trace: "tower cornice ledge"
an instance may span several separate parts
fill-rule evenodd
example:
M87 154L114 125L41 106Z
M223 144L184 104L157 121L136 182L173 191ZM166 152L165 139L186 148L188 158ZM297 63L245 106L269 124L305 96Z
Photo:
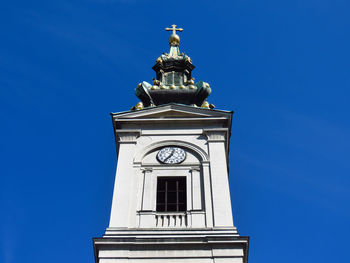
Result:
M201 116L208 117L212 116L213 117L218 116L216 117L221 117L226 116L224 117L230 118L234 112L233 111L219 110L217 109L211 110L203 108L186 105L175 103L167 103L169 104L160 105L156 107L148 107L137 111L111 112L111 116L119 118L124 118L122 117L131 118L136 117L138 118L143 116L143 115L147 116L150 114L163 113L163 112L171 110L179 112L183 112L187 114L191 113L199 117Z
M158 235L151 236L143 235L134 235L110 237L98 238L93 238L94 244L94 251L96 262L102 262L98 260L112 259L116 261L127 257L129 260L141 258L167 262L170 260L173 262L187 260L185 261L196 260L201 259L206 262L215 262L218 260L225 262L239 262L248 263L249 236L235 236L231 234L207 235L198 235L198 233L192 236L168 235L162 237ZM112 249L118 247L117 251ZM156 256L155 254L150 252L156 252Z

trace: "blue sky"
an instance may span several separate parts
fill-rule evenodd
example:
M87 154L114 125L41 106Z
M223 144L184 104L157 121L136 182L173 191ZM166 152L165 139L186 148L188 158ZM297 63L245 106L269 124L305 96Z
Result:
M350 76L349 0L305 0L283 1L272 0L196 1L96 0L24 1L14 0L0 2L1 39L0 44L0 145L1 167L0 199L2 210L0 221L0 261L6 263L35 262L94 262L91 238L101 236L108 224L116 163L114 137L109 112L126 111L138 101L133 92L138 83L144 80L150 82L155 75L151 68L159 54L168 51L168 33L163 29L175 23L185 29L181 34L181 51L188 53L196 67L193 74L196 79L209 82L213 90L208 100L219 109L235 111L232 129L230 161L230 182L235 225L241 234L251 236L249 263L272 262L344 262L348 256L348 242L350 214L350 118L349 92Z

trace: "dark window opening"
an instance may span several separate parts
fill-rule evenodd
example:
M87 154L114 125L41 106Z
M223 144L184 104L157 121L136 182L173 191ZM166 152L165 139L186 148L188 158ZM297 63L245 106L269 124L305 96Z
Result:
M173 72L175 71L171 72L164 73L163 77L163 81L165 85L180 85L184 83L184 79L183 73L179 72Z
M157 201L156 212L181 212L186 211L186 177L158 177L157 184Z

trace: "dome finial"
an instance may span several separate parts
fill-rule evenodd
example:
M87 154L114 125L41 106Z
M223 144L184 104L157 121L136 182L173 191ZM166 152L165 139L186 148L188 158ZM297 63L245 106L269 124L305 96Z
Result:
M180 32L184 30L181 28L177 28L176 29L177 25L173 24L171 28L165 28L166 31L172 31L172 35L169 38L169 42L170 46L179 46L180 38L176 33L176 31L179 31Z

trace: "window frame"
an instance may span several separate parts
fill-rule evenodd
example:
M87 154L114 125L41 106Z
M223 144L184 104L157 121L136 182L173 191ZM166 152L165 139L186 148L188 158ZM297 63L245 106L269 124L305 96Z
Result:
M187 212L187 176L161 176L157 178L156 212L176 213L181 212ZM170 184L175 183L175 189L172 189L173 185ZM175 199L170 195L175 195ZM163 189L162 184L165 184Z

